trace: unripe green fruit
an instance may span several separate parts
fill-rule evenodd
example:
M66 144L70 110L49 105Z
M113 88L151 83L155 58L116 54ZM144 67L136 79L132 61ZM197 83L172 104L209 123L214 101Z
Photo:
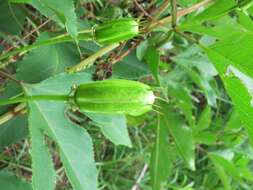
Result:
M132 18L122 18L120 19L114 20L103 23L94 28L94 35L95 41L101 44L105 44L114 43L130 39L138 35L139 34L139 30L138 23Z
M75 103L81 111L86 112L96 113L113 114L127 114L136 116L144 113L151 110L154 102L155 98L154 94L149 86L139 82L126 80L115 79L111 80L100 81L89 83L83 84L78 86L74 94L74 99Z

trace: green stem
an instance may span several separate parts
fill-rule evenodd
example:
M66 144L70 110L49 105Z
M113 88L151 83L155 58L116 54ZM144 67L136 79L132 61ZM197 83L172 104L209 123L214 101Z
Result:
M6 99L0 100L0 106L12 104L24 102L31 101L38 101L47 100L51 101L49 100L58 101L69 101L72 97L68 95L35 95L33 96L25 96L12 99Z
M172 22L172 28L175 28L177 24L177 1L175 0L171 0L171 8Z
M17 54L19 54L21 55L33 49L43 46L47 45L51 45L65 42L69 42L74 41L72 37L68 34L64 34L57 36L49 39L37 42L34 43L34 44L19 48L13 51L11 51L0 56L0 61L13 56ZM80 31L78 36L78 40L83 41L93 40L92 34L93 33L92 30L82 30L84 31ZM2 67L2 65L0 65L0 70Z
M101 57L114 49L120 45L119 43L115 43L111 44L101 49L84 60L78 64L72 67L67 69L68 74L69 73L72 73L80 71L85 69L92 65L96 60L97 59L100 57Z

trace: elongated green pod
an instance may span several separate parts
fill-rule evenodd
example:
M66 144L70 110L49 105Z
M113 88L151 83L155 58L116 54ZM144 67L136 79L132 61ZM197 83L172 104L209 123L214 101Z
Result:
M126 80L115 79L111 80L100 81L89 83L83 84L78 86L74 94L74 102L82 112L100 113L109 114L125 114L137 116L142 114L151 110L155 99L155 95L154 94L149 86L139 82Z
M139 30L138 23L132 18L120 18L122 19L112 20L101 24L94 28L94 40L100 44L107 44L114 43L130 39L138 35L139 34Z

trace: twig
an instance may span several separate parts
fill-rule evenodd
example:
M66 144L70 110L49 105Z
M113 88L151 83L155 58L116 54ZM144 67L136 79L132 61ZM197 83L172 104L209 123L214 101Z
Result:
M0 125L1 125L6 122L8 121L17 115L24 112L25 110L26 104L24 103L23 103L19 104L19 105L15 107L11 110L0 116Z
M138 190L139 185L142 179L143 179L148 168L148 166L149 165L145 164L138 178L135 183L135 184L132 188L131 190Z
M170 3L170 0L165 0L160 7L159 7L153 11L152 15L156 16L154 17L159 17L168 7Z
M15 163L4 160L0 160L0 162L1 162L8 165L13 167L17 167L28 172L32 172L32 169L28 167Z
M2 75L2 76L11 80L15 82L20 85L21 85L21 81L20 81L13 77L9 74L5 72L0 70L0 75Z
M128 49L128 50L121 54L122 55L116 56L116 57L112 59L111 63L114 64L115 64L120 61L129 54L139 45L141 41L139 41L135 43L129 48Z
M33 33L37 31L43 27L52 20L50 19L49 19L37 27L32 30L21 39L24 40L31 36ZM4 52L7 53L13 49L17 47L13 46L9 48Z
M137 6L143 13L144 15L151 19L151 21L152 21L163 27L167 28L168 27L164 26L164 24L160 23L160 21L154 18L147 12L146 11L137 1L138 0L134 0L134 2Z
M172 27L173 29L176 28L177 22L177 1L175 0L171 0L171 9L172 23Z
M186 15L191 13L199 9L200 8L205 6L215 1L212 0L205 0L201 2L196 4L191 7L187 8L177 12L177 18L179 18ZM160 23L164 24L168 23L172 21L172 16L169 16L164 18L159 21ZM149 28L151 30L159 24L156 23L152 23Z

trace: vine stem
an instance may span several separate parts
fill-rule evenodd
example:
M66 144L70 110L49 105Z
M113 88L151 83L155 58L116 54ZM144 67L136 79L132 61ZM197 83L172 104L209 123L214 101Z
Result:
M22 47L12 51L5 53L4 54L0 56L0 61L4 60L5 59L16 55L17 54L22 55L28 51L29 51L36 48L47 45L51 45L65 42L69 42L73 41L73 40L69 34L64 34L39 42L35 42L34 44ZM92 37L93 33L92 30L83 30L78 33L78 40L91 40L94 38ZM4 68L6 66L5 64L1 64L0 67L0 69Z
M58 101L68 101L73 98L74 97L72 97L68 95L35 95L33 96L25 96L12 99L4 99L0 100L0 106L8 105L10 104L21 103L31 101L49 100Z

